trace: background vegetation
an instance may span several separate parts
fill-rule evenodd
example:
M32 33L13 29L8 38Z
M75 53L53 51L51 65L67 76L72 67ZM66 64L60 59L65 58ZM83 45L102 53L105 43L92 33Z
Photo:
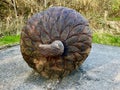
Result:
M25 23L28 18L35 13L42 11L48 8L48 7L57 6L63 6L75 9L76 10L86 17L89 21L90 22L90 26L93 32L93 42L96 43L100 43L104 44L115 45L120 46L120 1L118 0L0 0L0 43L1 41L0 45L7 44L7 42L5 43L3 42L7 41L15 43L15 42L19 42L19 36L21 29ZM17 40L13 40L9 37L16 37L18 38ZM6 41L5 37L9 38Z

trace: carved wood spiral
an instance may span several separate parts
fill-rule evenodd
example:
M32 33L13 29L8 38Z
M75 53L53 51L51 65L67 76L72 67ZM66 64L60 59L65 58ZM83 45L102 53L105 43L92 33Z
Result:
M34 69L42 76L48 78L61 78L67 75L80 66L87 57L89 54L91 48L92 38L91 30L90 30L88 21L79 13L72 9L64 7L51 7L45 11L38 13L34 15L27 21L26 26L24 26L21 32L21 38L20 42L21 52L25 61L27 62L30 67ZM53 47L51 48L53 42L55 42L56 41L60 41L63 46L58 50ZM48 49L44 48L45 45L48 45ZM41 49L40 46L40 45L43 45ZM63 52L61 49L64 47ZM60 50L61 50L61 52L59 51ZM54 51L54 55L53 53Z

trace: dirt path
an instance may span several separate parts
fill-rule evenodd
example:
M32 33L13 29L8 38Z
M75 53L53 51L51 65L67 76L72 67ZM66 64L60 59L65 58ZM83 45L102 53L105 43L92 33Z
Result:
M43 78L42 78L30 68L28 66L22 58L20 51L19 46L15 46L11 48L0 50L0 90L120 90L120 47L115 47L102 45L94 44L91 52L88 58L78 70L74 72L70 75L66 77L59 83L56 81L47 80Z

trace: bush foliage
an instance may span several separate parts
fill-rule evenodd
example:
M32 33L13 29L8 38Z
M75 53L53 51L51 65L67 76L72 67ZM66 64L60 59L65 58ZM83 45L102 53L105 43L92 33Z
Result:
M29 17L35 13L42 11L49 7L56 6L63 6L75 9L76 10L86 17L90 22L90 24L93 29L93 31L101 29L105 26L104 16L104 12L107 11L108 11L108 19L113 20L120 20L120 4L119 0L0 0L0 36L4 35L8 35L19 34L21 29L25 22Z

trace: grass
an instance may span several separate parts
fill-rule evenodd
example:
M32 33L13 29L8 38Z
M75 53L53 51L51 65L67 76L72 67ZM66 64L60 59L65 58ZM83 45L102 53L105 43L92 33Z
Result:
M20 37L20 35L14 35L10 36L5 36L1 38L0 39L0 46L2 46L14 44L19 43Z
M41 0L21 0L21 2L18 1L20 0L15 0L16 5L17 6L13 8L12 8L14 3L11 1L15 1L13 0L0 0L1 9L0 10L0 35L12 35L14 34L14 36L5 36L1 38L0 39L0 46L12 44L19 43L20 36L18 35L17 37L15 34L19 34L21 30L21 29L24 25L25 22L26 24L26 19L30 18L33 14L44 10L49 7L54 6L63 6L75 9L87 18L89 19L91 27L96 30L92 32L96 32L98 28L99 29L106 28L106 24L105 26L106 23L104 19L104 12L107 11L108 13L107 21L120 21L120 15L119 11L120 9L120 5L119 0L72 0L69 2L70 0L63 0L65 1L59 0L47 0L46 4L44 1L46 0L39 1ZM120 46L120 35L118 36L106 33L104 33L108 31L105 30L105 32L101 33L98 32L93 34L93 43L107 44L108 45ZM115 33L120 32L116 30ZM110 29L108 26L107 28ZM15 8L17 9L15 11ZM16 14L15 12L17 10ZM100 6L101 4L101 8ZM17 8L18 7L20 8Z
M120 34L119 36L106 33L94 33L93 36L93 43L106 44L107 45L120 46Z
M116 21L120 21L120 17L116 17L112 18L108 18L108 20Z
M106 33L94 33L93 36L93 43L106 44L107 45L120 46L120 36L117 36ZM13 35L15 36L11 35L13 36L5 36L1 38L0 39L0 46L7 45L9 45L19 43L20 39L20 35Z

